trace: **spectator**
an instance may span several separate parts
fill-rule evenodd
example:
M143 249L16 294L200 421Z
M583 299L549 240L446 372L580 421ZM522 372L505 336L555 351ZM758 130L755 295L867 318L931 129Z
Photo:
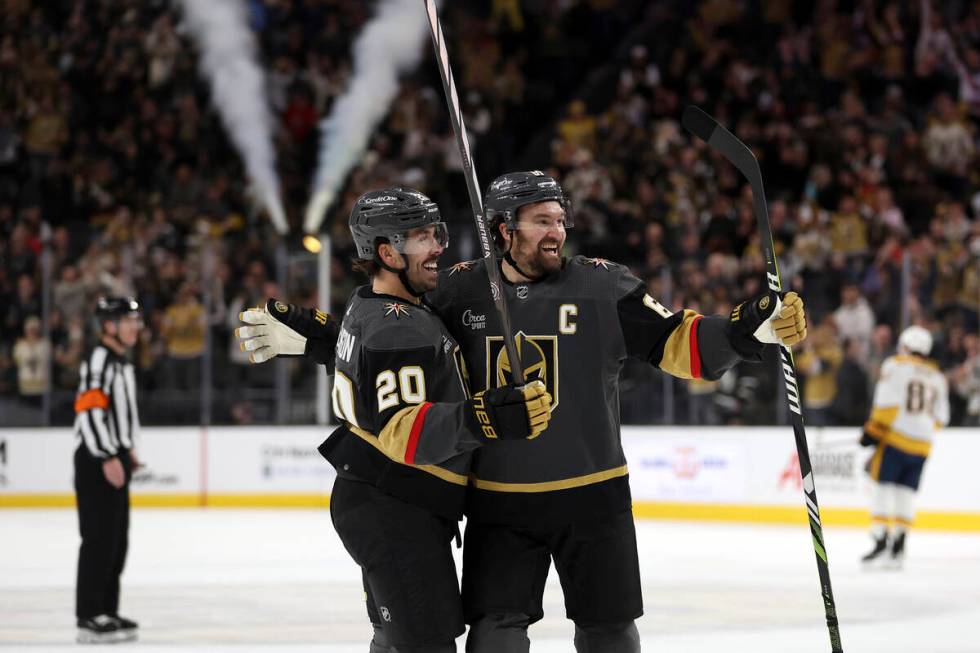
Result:
M166 344L167 388L192 391L199 389L201 359L204 352L206 320L203 307L199 301L194 287L189 283L184 283L180 288L174 301L164 312L162 327L162 334Z
M795 360L798 372L803 379L803 403L808 423L814 426L826 426L832 423L831 407L837 394L836 378L838 369L842 364L843 353L837 342L836 329L832 318L828 315L814 330L810 337L805 341L802 350Z
M35 407L40 408L43 395L49 390L49 373L51 358L51 347L49 342L42 337L40 319L32 314L24 322L24 335L15 343L13 351L13 359L17 369L18 389L21 399Z
M962 420L963 425L970 426L980 426L980 339L974 334L970 334L964 337L964 345L966 352L966 359L958 366L951 371L950 378L954 392L965 401L965 414Z
M967 176L975 151L972 137L966 124L959 115L956 106L950 96L944 93L936 98L935 109L924 137L923 142L928 162L932 168L937 184L958 200L965 200L969 182Z
M875 326L875 317L868 303L855 282L847 280L841 288L841 305L833 314L833 319L837 332L842 340L850 340L854 342L860 360L867 360L869 352L871 336Z
M836 393L830 408L831 424L843 426L859 426L863 424L869 412L871 402L870 379L864 368L865 360L862 355L859 343L855 340L844 339L842 346L844 358L836 372L835 381Z
M567 117L558 124L558 132L562 141L571 146L583 147L590 151L594 152L597 145L597 128L596 119L588 113L586 104L583 100L577 99L568 104Z

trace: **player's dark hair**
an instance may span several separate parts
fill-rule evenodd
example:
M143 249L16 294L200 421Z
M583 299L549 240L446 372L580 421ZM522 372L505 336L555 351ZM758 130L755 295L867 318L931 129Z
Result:
M353 270L362 274L363 274L369 278L372 278L378 274L381 268L374 260L364 259L353 257L351 259L351 266Z
M388 243L389 239L382 237L376 237L373 242L374 258L370 259L357 257L351 257L351 266L353 270L362 274L372 279L379 273L382 268L379 262L378 255L378 246L383 243Z

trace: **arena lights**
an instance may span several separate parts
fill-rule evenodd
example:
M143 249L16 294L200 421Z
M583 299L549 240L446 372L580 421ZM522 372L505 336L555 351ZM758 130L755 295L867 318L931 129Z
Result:
M315 235L309 234L303 237L302 243L305 249L311 253L318 254L322 248L322 244L320 238Z

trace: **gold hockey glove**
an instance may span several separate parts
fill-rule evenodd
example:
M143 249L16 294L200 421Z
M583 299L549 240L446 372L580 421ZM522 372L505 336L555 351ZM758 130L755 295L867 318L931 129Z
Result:
M758 359L762 350L759 344L784 344L791 347L806 338L807 333L803 300L794 292L788 292L782 297L771 291L735 306L731 314L727 329L732 346L745 358Z

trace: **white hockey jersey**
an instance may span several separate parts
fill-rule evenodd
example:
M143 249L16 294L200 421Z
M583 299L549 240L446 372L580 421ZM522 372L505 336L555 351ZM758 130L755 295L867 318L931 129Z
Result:
M881 375L875 390L871 416L865 426L865 432L885 444L914 455L928 456L934 435L940 428L948 423L950 414L947 382L943 374L933 362L914 356L897 355L887 358L881 368Z

